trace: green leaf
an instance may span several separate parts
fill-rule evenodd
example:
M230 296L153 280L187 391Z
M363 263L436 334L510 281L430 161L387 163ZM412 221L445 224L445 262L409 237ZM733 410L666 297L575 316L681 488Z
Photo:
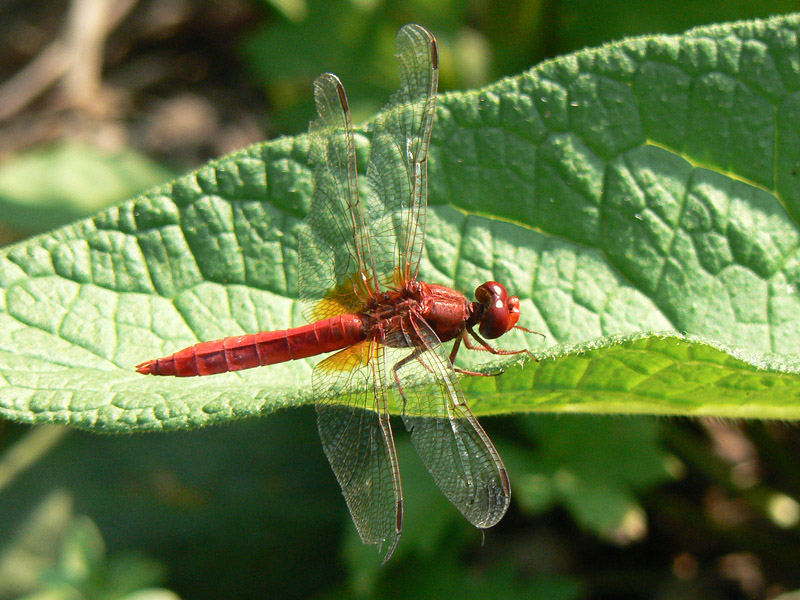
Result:
M518 333L500 341L508 348L529 343L541 360L514 367L501 377L463 379L470 404L478 414L529 412L645 413L800 419L800 238L797 221L800 210L800 15L765 20L695 29L684 35L642 37L568 55L481 90L442 96L430 156L430 206L422 277L469 292L486 279L504 282L522 298L523 324L547 334L546 340ZM8 248L0 256L0 375L0 415L22 422L59 422L106 431L177 429L210 424L313 402L308 361L191 380L140 376L132 366L199 341L302 324L297 294L297 235L312 192L305 136L297 136L245 149L93 218ZM358 138L362 171L368 154L368 133ZM495 370L502 360L480 366Z

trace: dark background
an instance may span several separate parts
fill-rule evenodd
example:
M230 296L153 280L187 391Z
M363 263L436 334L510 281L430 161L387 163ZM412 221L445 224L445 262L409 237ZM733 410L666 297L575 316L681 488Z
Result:
M484 535L468 525L434 488L402 433L398 444L407 503L406 524L395 558L382 569L377 551L361 546L319 444L313 410L293 410L257 420L192 433L111 437L0 423L0 599L47 592L54 598L122 598L134 591L162 585L184 598L430 597L485 598L765 598L800 587L800 436L792 425L671 419L532 416L483 420L510 470L515 499L505 520ZM52 1L0 0L0 242L9 243L96 211L240 147L285 134L304 132L313 113L310 82L322 71L336 72L346 85L357 123L377 112L395 86L394 35L402 23L419 22L435 32L441 47L441 91L473 88L529 68L550 57L631 35L681 32L695 25L767 16L797 8L795 1L641 2L432 1L428 2L257 0ZM98 8L111 10L103 18L92 18Z

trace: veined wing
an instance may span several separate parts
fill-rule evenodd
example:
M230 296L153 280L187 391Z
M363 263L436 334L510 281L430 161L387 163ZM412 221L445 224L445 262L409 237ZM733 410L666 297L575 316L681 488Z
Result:
M424 242L424 234L427 205L427 157L434 117L438 84L438 50L434 36L420 25L411 24L403 27L397 34L398 58L400 66L400 88L393 95L374 124L367 176L371 192L368 202L372 234L373 252L377 274L397 279L386 283L391 286L416 278Z
M367 340L329 357L316 366L313 377L313 387L319 398L339 397L335 400L321 400L316 403L318 427L323 448L341 488L356 527L363 542L367 544L388 543L384 563L390 558L399 540L402 524L402 492L398 465L388 411L388 395L383 374L384 367L382 348L375 340Z
M300 242L300 261L299 278L300 296L307 304L307 317L312 321L347 312L359 312L366 300L376 280L367 227L359 198L356 157L350 109L343 86L337 76L325 72L314 81L314 94L318 116L309 127L311 161L314 166L314 189L310 211Z
M497 523L505 513L510 501L510 486L504 464L491 441L466 404L460 385L445 348L429 325L422 319L410 314L410 329L402 331L408 344L417 339L415 352L395 366L396 379L404 404L403 419L419 455L440 489L471 523L480 528L488 528Z

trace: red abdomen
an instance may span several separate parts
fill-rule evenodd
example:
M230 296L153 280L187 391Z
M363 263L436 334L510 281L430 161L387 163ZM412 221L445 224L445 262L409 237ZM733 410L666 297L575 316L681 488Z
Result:
M141 374L165 375L182 377L215 374L300 359L341 349L364 340L367 335L362 315L345 314L292 329L259 333L232 337L197 344L179 351L169 356L144 362L136 367Z

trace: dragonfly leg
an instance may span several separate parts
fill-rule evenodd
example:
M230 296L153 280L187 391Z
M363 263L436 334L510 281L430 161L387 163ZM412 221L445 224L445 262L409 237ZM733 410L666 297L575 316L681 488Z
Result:
M476 346L472 344L468 337L464 336L465 345L469 350L486 351L496 355L513 355L525 353L529 355L533 360L537 360L535 356L527 349L515 350L504 350L493 347L476 333L472 328L467 328L468 333L479 342L480 346Z
M480 372L463 369L459 367L454 367L455 372L464 375L476 376L487 377L493 377L501 375L504 373L503 368L495 372L487 373Z
M456 339L450 354L449 359L452 365L455 367L455 359L457 354L460 347L461 342L465 335L463 331Z
M399 393L403 401L403 414L405 414L406 400L402 385L399 378L398 371L405 365L416 359L421 355L423 350L419 348L415 348L412 353L396 363L393 367L393 376ZM425 369L433 374L433 370L425 364L425 362L420 359L419 361Z
M461 343L463 339L467 348L472 349L486 350L483 348L471 347L471 344L466 336L466 330L460 336L456 338L454 345L449 358L454 370L458 373L463 375L480 376L488 377L495 376L502 374L503 370L491 373L484 373L473 371L463 369L455 365L455 359Z
M521 330L526 332L530 334L535 334L540 336L544 339L546 339L546 335L544 333L537 331L529 329L525 327L518 325L516 325L512 328Z

